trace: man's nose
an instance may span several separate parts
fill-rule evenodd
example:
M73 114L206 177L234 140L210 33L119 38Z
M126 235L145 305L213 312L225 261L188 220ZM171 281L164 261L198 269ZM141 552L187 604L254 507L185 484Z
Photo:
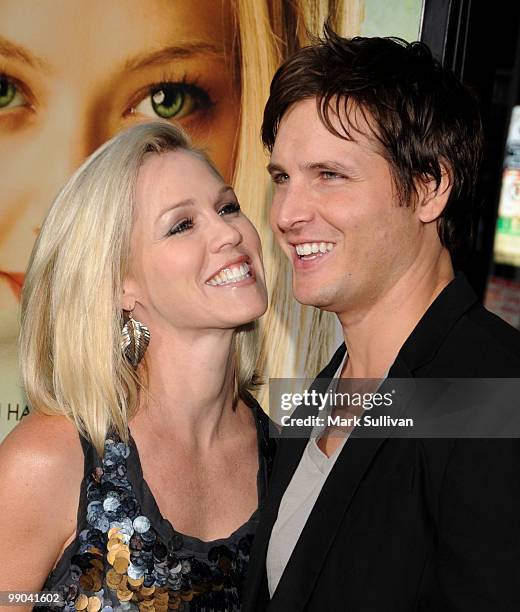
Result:
M274 232L280 231L285 232L298 229L312 220L314 213L314 208L309 191L302 182L302 184L294 183L282 189L275 191L271 208L270 219L271 226Z

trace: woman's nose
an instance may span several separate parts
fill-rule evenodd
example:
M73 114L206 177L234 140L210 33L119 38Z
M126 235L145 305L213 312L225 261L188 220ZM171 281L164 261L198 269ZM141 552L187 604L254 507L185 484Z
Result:
M219 218L213 222L210 230L210 250L213 252L217 252L223 249L235 247L241 243L243 239L242 233L233 221L219 215Z

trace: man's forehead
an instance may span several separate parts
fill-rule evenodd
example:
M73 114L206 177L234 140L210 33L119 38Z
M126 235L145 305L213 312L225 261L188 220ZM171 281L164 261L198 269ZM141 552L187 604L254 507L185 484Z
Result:
M377 124L370 109L353 99L336 96L327 101L314 97L308 98L295 102L286 109L280 120L280 127L292 119L299 121L305 118L309 120L319 119L330 123L331 127L341 132L346 128L353 133L370 134L377 130Z
M283 115L277 132L270 162L276 164L290 153L291 157L301 155L310 159L315 155L324 159L331 156L326 153L333 153L333 157L340 155L355 155L356 149L362 149L382 155L381 145L376 136L374 122L368 112L364 112L359 106L348 102L345 109L335 104L329 105L328 114L320 113L316 98L310 98L305 100L294 103Z

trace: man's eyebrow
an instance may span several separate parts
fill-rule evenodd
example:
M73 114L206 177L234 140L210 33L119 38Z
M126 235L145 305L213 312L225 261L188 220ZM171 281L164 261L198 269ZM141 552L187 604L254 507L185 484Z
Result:
M349 172L350 168L337 161L331 160L324 160L317 162L308 162L301 165L299 169L306 170L306 169L313 170L331 171L345 172Z
M305 162L299 165L299 169L304 171L309 170L336 171L339 172L349 172L351 168L337 161L331 160L322 160L324 161L312 162ZM286 171L283 167L275 163L269 163L267 166L267 171L271 174L278 172L285 173Z
M270 162L267 166L266 168L269 174L271 174L271 175L276 172L284 173L285 171L283 167L275 163Z
M46 72L50 72L50 67L48 63L21 45L13 43L3 36L0 36L0 55L8 59L16 60L26 64L33 68L42 70Z
M188 59L199 56L212 57L225 57L225 53L222 47L206 42L200 41L198 42L191 42L181 45L164 47L156 51L140 53L133 58L126 61L124 66L124 70L132 71L159 64L167 63L173 60Z

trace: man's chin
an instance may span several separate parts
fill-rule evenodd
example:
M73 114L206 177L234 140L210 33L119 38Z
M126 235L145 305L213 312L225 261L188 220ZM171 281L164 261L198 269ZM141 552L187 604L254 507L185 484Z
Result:
M317 308L321 310L334 311L334 309L330 299L326 296L319 292L312 292L303 288L301 289L293 287L293 296L300 304Z

